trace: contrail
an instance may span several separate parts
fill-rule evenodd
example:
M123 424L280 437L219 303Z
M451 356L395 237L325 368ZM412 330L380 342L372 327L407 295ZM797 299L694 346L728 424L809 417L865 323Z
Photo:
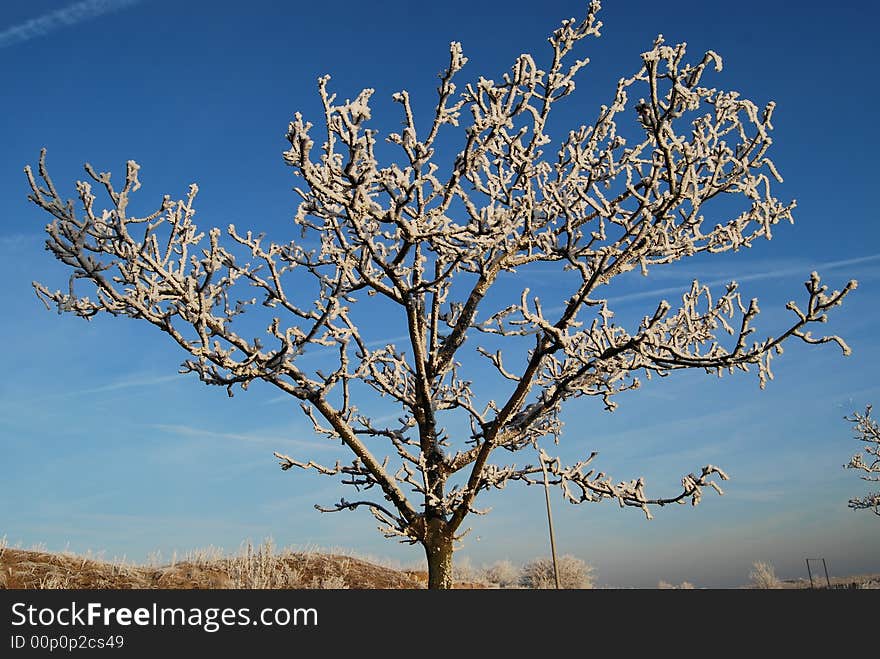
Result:
M83 0L68 6L8 28L0 32L0 48L8 47L50 34L56 30L78 24L106 14L130 7L140 2L140 0Z
M805 267L791 267L750 274L738 277L732 277L705 282L700 282L710 286L716 286L726 284L732 280L738 283L768 279L804 273L811 268ZM843 260L823 262L813 266L812 270L825 271L862 263L879 260L880 254L874 254ZM684 292L684 287L671 287L650 291L645 291L615 296L609 296L610 301L619 302L651 297L668 293ZM559 312L564 308L560 307Z
M702 284L712 287L726 284L731 281L739 283L769 279L809 272L810 270L825 271L868 262L880 260L880 253L877 253L843 260L829 261L809 266L788 267L749 274L737 277L733 276L727 278L708 281L701 281ZM669 294L680 294L689 290L689 285L683 285L641 291L619 295L609 294L607 298L609 303L616 304ZM544 309L545 313L559 313L566 308L560 306Z

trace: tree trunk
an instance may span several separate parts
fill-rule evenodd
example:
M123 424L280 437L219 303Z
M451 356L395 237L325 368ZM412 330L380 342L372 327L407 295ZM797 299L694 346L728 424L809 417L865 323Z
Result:
M425 549L428 567L428 589L451 589L453 585L453 548L452 533L447 530L444 520L439 519L429 521L429 531L423 543Z

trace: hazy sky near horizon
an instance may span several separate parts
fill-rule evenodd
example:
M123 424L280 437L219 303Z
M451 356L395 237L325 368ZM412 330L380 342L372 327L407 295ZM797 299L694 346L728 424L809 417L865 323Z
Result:
M32 291L31 280L64 289L68 274L42 249L46 215L26 199L29 190L22 170L47 146L49 170L64 197L73 197L85 161L121 180L128 158L140 163L142 188L131 201L138 214L155 211L165 193L181 199L192 181L200 184L196 220L201 228L234 224L284 239L297 203L292 172L281 160L287 125L297 110L320 128L322 115L315 80L326 72L341 100L373 86L373 126L384 135L400 128L399 108L389 97L401 88L411 92L418 116L428 116L451 40L460 41L469 60L457 87L481 76L498 79L522 51L547 64L547 37L563 18L583 16L587 2L463 0L427 5L395 0L371 3L185 2L166 0L33 1L0 4L0 76L3 92L0 174L0 341L6 348L7 375L0 386L0 534L9 542L140 559L157 550L165 556L211 545L234 552L245 538L304 548L340 549L408 564L424 561L421 549L383 539L365 510L323 516L312 508L353 494L334 480L278 467L272 451L332 462L338 454L316 437L296 403L261 385L230 397L176 371L185 356L162 332L132 320L100 316L91 322L47 312ZM724 72L711 74L710 85L739 91L760 106L775 99L773 159L786 181L773 189L781 200L798 199L794 225L778 226L773 240L738 254L653 269L649 277L628 282L609 303L625 318L651 313L660 299L678 300L694 276L709 282L741 281L744 298L759 297L758 334L775 334L788 323L787 300L804 300L803 282L817 269L832 289L856 278L860 286L818 331L844 336L854 353L846 359L835 345L788 344L763 392L754 373L717 378L701 373L675 374L618 397L619 410L607 414L598 399L575 400L565 411L566 429L556 453L571 461L599 450L596 466L621 480L643 475L655 496L677 490L681 476L711 462L730 473L723 497L708 491L701 505L656 509L654 521L612 502L571 507L553 496L558 549L593 564L599 585L652 587L662 580L720 587L744 583L753 560L770 561L782 578L805 576L804 558L825 557L831 573L880 572L880 523L874 514L849 510L846 501L871 489L842 466L859 447L844 416L880 400L877 367L880 350L880 250L875 162L878 146L875 25L879 10L865 3L755 1L721 4L607 0L603 5L603 37L582 42L577 55L590 57L574 96L559 106L556 121L565 129L593 120L600 104L611 102L617 78L634 73L659 32L671 43L687 42L691 61L710 48L724 57ZM542 489L513 486L477 501L491 513L475 518L458 556L478 565L504 559L520 562L549 553ZM399 337L401 326L374 324L380 338ZM453 157L458 143L453 129L444 143Z

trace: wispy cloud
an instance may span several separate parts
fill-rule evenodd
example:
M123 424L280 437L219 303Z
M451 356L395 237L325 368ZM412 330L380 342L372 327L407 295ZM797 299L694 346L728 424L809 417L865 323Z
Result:
M287 446L293 445L307 448L311 450L338 450L338 444L331 444L318 438L300 439L290 437L288 433L274 432L260 432L244 433L222 432L180 424L150 424L151 427L166 433L184 437L195 438L222 439L272 445L280 450Z
M389 344L395 344L401 341L409 340L409 335L400 335L396 336L365 342L367 347L375 347L379 346L383 347Z
M739 283L771 279L800 274L807 274L807 267L792 267L773 269L757 272L740 276L714 280L702 283L709 286L717 286L726 284L733 279ZM681 286L674 286L642 291L620 295L609 295L609 302L617 303L656 297L668 294L682 294L686 290ZM835 269L872 262L880 260L880 254L874 254L843 260L823 262L815 265L812 269L822 272ZM547 310L552 313L562 311L563 307Z
M0 48L8 47L28 41L32 39L43 37L59 29L67 28L103 15L124 9L139 3L141 0L83 0L68 6L10 27L0 32Z
M94 393L102 393L137 387L153 386L181 379L181 374L161 376L156 377L142 376L134 376L95 388L81 390L75 393L81 394Z
M35 244L42 237L38 234L13 233L4 236L0 236L0 250L6 250L13 251L22 249L22 248L31 244Z
M801 274L808 274L809 266L800 265L783 268L772 269L754 273L734 278L739 282L772 279L779 277ZM880 260L880 254L873 254L842 260L828 261L817 264L811 270L824 271L836 269ZM730 279L712 281L710 285L716 285L720 283L725 283Z
M817 266L822 269L831 269L880 260L880 254L873 254L860 257L856 257L849 259L825 262Z
M102 394L139 388L144 389L183 380L183 376L179 375L155 376L144 374L135 374L100 386L69 390L51 390L36 396L27 395L20 397L9 396L0 398L0 407L9 418L18 418L25 419L25 410L38 409L42 404L64 401L94 394Z
M167 433L186 437L197 438L225 439L258 443L275 440L262 433L239 433L221 432L179 424L151 424L151 427Z
M106 385L90 388L80 389L57 394L49 395L46 399L56 399L67 398L97 393L105 393L132 388L153 386L167 383L176 380L180 380L182 376L179 374L163 376L133 375Z

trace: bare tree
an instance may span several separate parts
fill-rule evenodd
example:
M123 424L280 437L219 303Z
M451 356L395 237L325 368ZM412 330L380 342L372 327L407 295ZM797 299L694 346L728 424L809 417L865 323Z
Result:
M778 589L781 585L775 573L775 570L772 564L761 561L755 561L752 566L752 570L749 574L749 578L753 588L762 589Z
M843 468L854 469L862 472L861 479L871 482L880 482L880 426L876 420L871 417L872 406L868 405L863 415L856 412L850 417L843 417L853 423L854 438L866 444L862 453L855 454ZM880 516L880 491L876 491L861 498L854 498L849 501L849 507L855 510L864 509L872 509L874 514Z
M554 562L551 558L539 558L526 563L523 567L519 583L525 588L536 589L553 589L558 587L564 589L593 589L593 574L594 568L582 560L571 555L562 555L558 561L559 585L557 585Z
M542 484L540 464L512 464L504 456L560 435L563 403L583 397L599 397L608 411L615 409L615 395L639 387L639 378L693 368L714 374L755 369L762 388L771 376L771 360L793 336L811 344L836 342L847 355L850 350L839 336L813 337L808 329L856 287L856 281L830 293L815 272L808 277L806 304L787 303L795 318L776 335L753 341L757 301L744 302L735 281L715 294L695 280L676 307L661 299L633 326L614 321L612 281L689 257L735 251L771 237L774 224L792 220L793 202L784 204L771 195L771 179L782 180L767 155L774 103L761 108L737 93L701 85L708 68L721 71L722 59L711 50L695 63L685 63L685 44L670 46L659 36L633 76L619 79L613 98L586 124L568 132L548 155L550 110L575 90L575 76L588 60L571 58L576 45L600 34L599 2L592 2L584 20L565 20L551 35L547 70L524 53L498 83L481 77L459 94L453 81L468 61L453 41L429 125L418 130L407 91L392 96L402 109L403 129L386 137L403 159L381 167L375 152L378 132L369 128L371 88L341 104L329 90L329 75L317 81L324 114L320 148L315 148L311 125L298 112L290 126L284 159L302 180L295 222L303 237L277 243L234 227L202 233L193 221L196 184L180 202L166 196L157 211L143 217L129 215L130 196L139 188L138 165L129 160L122 188L86 164L89 179L76 184L82 212L59 195L40 156L38 177L26 167L33 202L53 216L46 247L73 271L66 291L33 284L43 302L87 319L101 312L141 319L165 332L190 355L180 372L195 372L205 384L244 388L259 379L299 400L316 433L348 448L355 456L351 464L324 465L276 453L282 468L312 469L374 495L343 499L323 512L369 508L385 533L425 547L431 588L451 587L453 548L480 492L516 481ZM642 509L690 500L694 505L723 472L711 464L683 477L681 492L649 498L642 478L619 482L591 466L596 454L568 466L540 451L551 481L571 504L609 499ZM527 276L536 267L558 267L556 282L571 288L546 306L510 273ZM406 341L373 343L364 334L364 314L372 312L405 328ZM246 338L239 315L259 312L258 298L270 310L264 338ZM456 127L460 150L441 167L435 155L436 139ZM400 408L397 424L366 412L376 395ZM474 378L486 383L485 366L494 372L500 386L476 392ZM329 366L312 371L301 358L317 350ZM92 183L105 190L111 209L97 211ZM727 201L714 212L730 214L710 222L703 216L723 196ZM80 296L75 290L83 279L94 286L95 298ZM486 359L463 360L466 351ZM244 284L259 297L240 292Z
M482 575L484 580L490 584L494 584L499 588L512 588L517 586L520 581L520 569L508 560L501 560L494 563L484 569Z

